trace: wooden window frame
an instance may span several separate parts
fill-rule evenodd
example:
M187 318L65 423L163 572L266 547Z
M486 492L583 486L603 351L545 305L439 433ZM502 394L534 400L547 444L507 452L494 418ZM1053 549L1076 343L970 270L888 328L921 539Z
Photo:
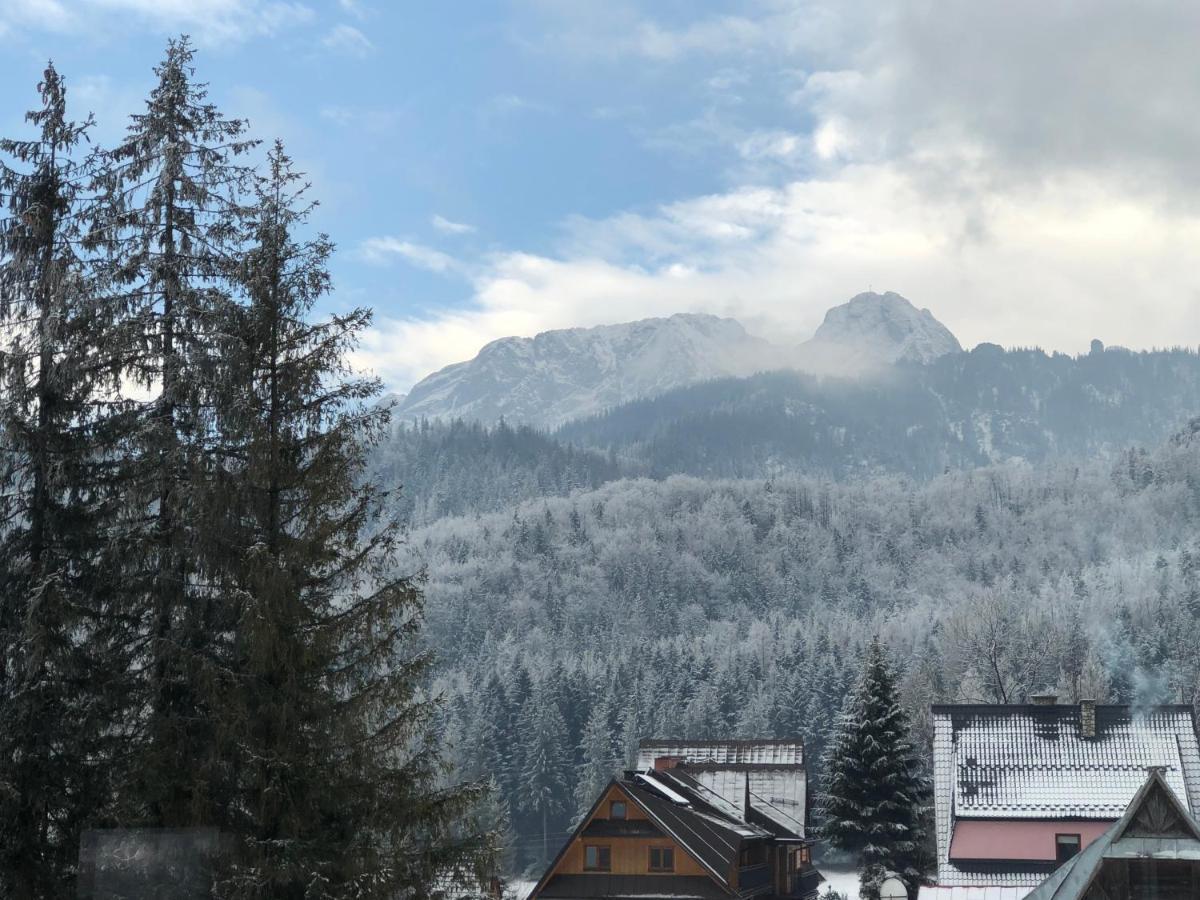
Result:
M607 872L611 871L611 845L593 844L584 844L584 854L583 867L585 872ZM588 866L588 850L596 850L596 866ZM607 857L607 864L605 864L603 857Z
M609 806L609 819L621 821L627 820L628 808L627 802L623 800L611 800ZM618 805L621 807L621 815L615 815L615 809Z
M1082 833L1056 833L1055 837L1056 865L1061 865L1073 858L1075 856L1082 852ZM1059 840L1063 838L1073 838L1075 841L1075 851L1070 856L1062 857L1060 853L1060 849L1062 845Z
M648 860L647 871L653 873L675 873L675 868L674 863L675 859L673 846L652 846L648 848ZM655 852L660 853L660 861L662 858L662 854L666 853L670 854L670 863L669 867L660 866L656 868L653 861Z

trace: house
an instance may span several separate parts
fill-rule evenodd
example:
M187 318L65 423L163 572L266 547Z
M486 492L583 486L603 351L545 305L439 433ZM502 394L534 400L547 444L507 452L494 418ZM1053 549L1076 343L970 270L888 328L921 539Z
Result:
M1084 850L1066 862L1028 896L1026 900L1118 900L1122 898L1145 898L1149 900L1194 900L1200 896L1200 824L1171 787L1163 770L1154 768L1122 817Z
M805 834L806 773L800 741L743 741L689 742L642 741L635 769L610 782L532 891L530 900L561 898L672 898L678 900L717 898L814 898L822 878L811 864L810 843Z
M1093 703L1059 704L1047 695L1028 705L951 705L934 707L934 790L937 854L937 887L922 889L922 900L950 897L968 900L1021 900L1058 868L1102 838L1123 815L1153 768L1189 815L1200 809L1200 749L1190 706L1161 706L1138 712L1127 706L1098 706Z

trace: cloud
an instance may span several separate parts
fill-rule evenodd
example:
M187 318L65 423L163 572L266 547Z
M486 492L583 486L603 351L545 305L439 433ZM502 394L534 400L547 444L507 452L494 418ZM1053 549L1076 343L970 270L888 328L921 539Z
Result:
M339 8L344 12L350 15L360 21L364 21L370 16L370 10L358 0L338 0Z
M368 239L362 243L359 252L360 257L372 264L379 265L386 264L397 258L403 259L410 264L422 269L441 274L456 272L462 269L460 263L451 256L436 249L394 237L385 236Z
M0 38L20 27L28 27L56 32L71 31L77 24L77 18L61 0L6 0L0 7Z
M440 232L447 234L459 235L473 233L477 230L474 225L456 222L450 220L440 215L436 214L431 217L431 225Z
M92 16L98 16L101 24L113 25L116 20L113 14L129 16L159 31L168 32L186 31L203 43L241 42L255 37L269 36L290 27L309 22L313 17L312 9L301 3L288 0L78 0L75 8Z
M682 311L702 311L738 317L753 331L788 343L809 337L827 308L867 288L899 290L920 306L927 306L969 346L987 340L1015 346L1036 343L1081 353L1092 337L1136 347L1200 339L1200 283L1189 264L1190 248L1200 241L1200 218L1150 206L1086 177L995 199L987 211L986 239L979 240L974 208L947 198L931 203L919 179L887 163L847 167L832 177L797 181L777 189L745 189L665 206L652 215L574 222L570 251L556 257L513 252L494 257L472 275L473 295L469 308L430 316L381 322L360 359L401 389L445 364L472 357L483 344L501 336L630 320ZM1149 283L1163 286L1151 305L1142 302Z
M381 135L395 131L403 116L403 111L397 108L387 109L378 109L341 106L328 106L321 109L319 113L321 117L342 127L353 128L370 134Z
M743 105L680 105L681 118L650 106L661 125L644 139L662 153L719 160L727 188L705 196L593 218L568 216L555 251L533 254L516 249L488 258L470 271L471 293L455 311L385 321L368 357L399 388L434 369L474 355L482 344L497 337L693 310L736 316L755 332L797 342L810 334L827 308L868 287L897 290L942 319L968 347L983 340L1083 352L1092 337L1133 347L1200 343L1200 279L1190 262L1200 236L1200 118L1200 60L1191 37L1200 31L1200 5L1099 0L1093 4L968 4L938 0L918 4L869 0L748 0L730 5L728 16L665 22L660 4L590 0L569 4L524 0L542 27L523 30L526 50L556 55L556 64L609 73L614 63L671 73L664 84L690 84L744 98L776 90L747 113Z
M349 55L364 58L374 52L375 46L363 32L353 26L342 22L333 28L323 38L322 43L329 49Z

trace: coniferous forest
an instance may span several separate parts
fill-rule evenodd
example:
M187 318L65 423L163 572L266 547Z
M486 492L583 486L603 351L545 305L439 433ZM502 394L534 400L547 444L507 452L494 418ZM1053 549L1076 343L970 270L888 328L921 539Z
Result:
M1091 458L1011 463L951 471L926 480L886 473L844 481L803 473L764 479L628 478L520 502L500 511L444 518L412 530L405 552L409 569L427 571L427 643L439 653L436 684L447 700L443 720L451 755L467 776L495 779L498 810L507 820L511 865L536 871L543 853L542 812L547 812L551 851L614 769L627 763L641 736L692 738L802 736L815 789L822 789L828 749L873 637L878 635L896 671L897 694L926 761L932 736L929 705L936 702L1020 702L1049 689L1065 702L1198 703L1200 677L1200 423L1192 422L1158 445ZM521 804L529 796L544 797L545 810ZM479 466L490 465L489 450L481 449Z
M426 891L434 876L475 859L484 842L471 820L481 789L448 780L436 733L435 706L426 689L430 658L421 644L422 600L418 581L394 574L399 532L382 489L366 474L369 449L388 425L377 382L350 371L346 357L372 316L365 308L321 318L312 309L331 286L327 266L334 245L307 224L313 201L281 142L262 145L244 121L228 118L209 100L187 39L169 42L148 96L115 146L91 145L92 119L69 104L68 80L51 65L33 91L24 133L0 141L0 335L0 780L0 895L18 900L73 896L81 838L90 830L218 828L223 840L217 893L228 898L392 897Z

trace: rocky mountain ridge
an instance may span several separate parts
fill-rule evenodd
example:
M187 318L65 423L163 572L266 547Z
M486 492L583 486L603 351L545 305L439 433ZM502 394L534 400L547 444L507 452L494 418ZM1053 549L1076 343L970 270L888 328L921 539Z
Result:
M776 369L797 368L823 374L859 374L903 361L924 363L962 349L953 335L926 310L918 310L899 294L862 294L828 312L814 338L797 348L779 345L748 333L737 320L702 314L682 314L613 325L548 331L531 338L507 337L486 344L474 359L449 366L420 381L397 405L397 417L403 420L458 418L490 423L502 420L550 428L636 400L657 396L677 388L715 379Z

